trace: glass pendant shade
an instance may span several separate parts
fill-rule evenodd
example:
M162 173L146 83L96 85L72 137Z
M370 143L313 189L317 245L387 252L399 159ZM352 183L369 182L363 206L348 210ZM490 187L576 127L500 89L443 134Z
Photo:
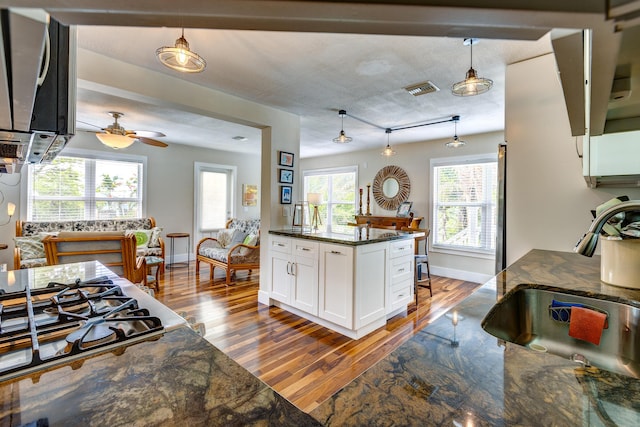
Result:
M487 92L493 86L493 81L489 79L477 76L477 73L472 64L472 48L473 44L477 43L477 39L465 39L464 44L469 45L471 52L471 61L470 69L467 71L465 80L453 84L452 89L452 93L457 96L475 96Z
M339 115L341 118L341 130L338 136L339 137L334 138L332 142L337 143L343 144L344 143L348 143L352 141L352 138L347 136L346 135L344 131L344 116L346 115L346 111L345 110L341 110L339 111Z
M460 140L457 134L457 123L459 120L459 116L454 116L454 136L452 140L445 143L445 146L449 148L458 148L463 146L467 143L466 142L462 140Z
M387 139L387 144L385 148L381 153L381 155L389 157L394 155L397 153L391 147L389 142L390 138L391 129L386 129Z
M119 149L127 148L135 142L135 138L132 138L128 136L115 134L105 133L99 133L95 135L100 141L102 143L110 148Z
M189 49L189 45L187 41L184 37L184 29L182 32L182 36L176 40L174 47L169 47L167 46L156 49L156 55L163 64L168 67L181 72L195 73L203 71L206 66L206 61L199 55Z

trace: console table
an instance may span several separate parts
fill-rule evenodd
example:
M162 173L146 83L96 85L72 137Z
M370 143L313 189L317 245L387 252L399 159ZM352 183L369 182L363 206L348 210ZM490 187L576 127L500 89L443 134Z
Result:
M368 215L355 215L356 223L359 225L369 224L372 226L394 226L398 231L403 227L418 228L423 217L413 217L413 215L406 217L378 216Z

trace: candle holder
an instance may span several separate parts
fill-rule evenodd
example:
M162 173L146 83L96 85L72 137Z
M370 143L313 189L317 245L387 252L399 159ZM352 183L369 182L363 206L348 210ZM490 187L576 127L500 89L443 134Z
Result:
M363 189L361 188L359 188L359 210L358 215L363 215L362 207Z
M367 208L366 215L371 215L370 208L370 192L371 184L367 184Z

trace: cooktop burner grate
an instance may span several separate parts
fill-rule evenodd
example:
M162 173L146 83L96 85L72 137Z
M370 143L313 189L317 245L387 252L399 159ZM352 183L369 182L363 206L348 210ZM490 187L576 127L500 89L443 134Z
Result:
M0 294L0 380L8 378L42 365L60 362L104 350L125 346L162 333L164 328L159 318L151 315L147 309L139 307L137 300L126 295L121 288L106 277L101 277L85 281L77 280L69 284L51 282L45 288L31 289L27 285L23 291Z

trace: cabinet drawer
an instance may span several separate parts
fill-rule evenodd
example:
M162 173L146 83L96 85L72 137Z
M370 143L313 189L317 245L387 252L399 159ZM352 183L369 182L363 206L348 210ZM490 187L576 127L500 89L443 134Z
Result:
M390 267L390 274L391 286L406 280L412 281L414 274L413 267L413 257L408 257L399 257L391 260Z
M390 257L393 258L401 256L410 255L414 255L414 239L404 239L406 240L394 241L390 242Z
M318 258L318 248L319 246L317 242L308 241L304 240L294 240L293 243L293 254L297 256L308 258Z
M270 244L270 249L275 252L290 254L291 252L291 240L289 239L283 238L271 237Z
M411 300L413 295L412 292L412 284L413 283L409 282L402 286L392 287L390 295L391 311L395 310L401 307L405 307Z

